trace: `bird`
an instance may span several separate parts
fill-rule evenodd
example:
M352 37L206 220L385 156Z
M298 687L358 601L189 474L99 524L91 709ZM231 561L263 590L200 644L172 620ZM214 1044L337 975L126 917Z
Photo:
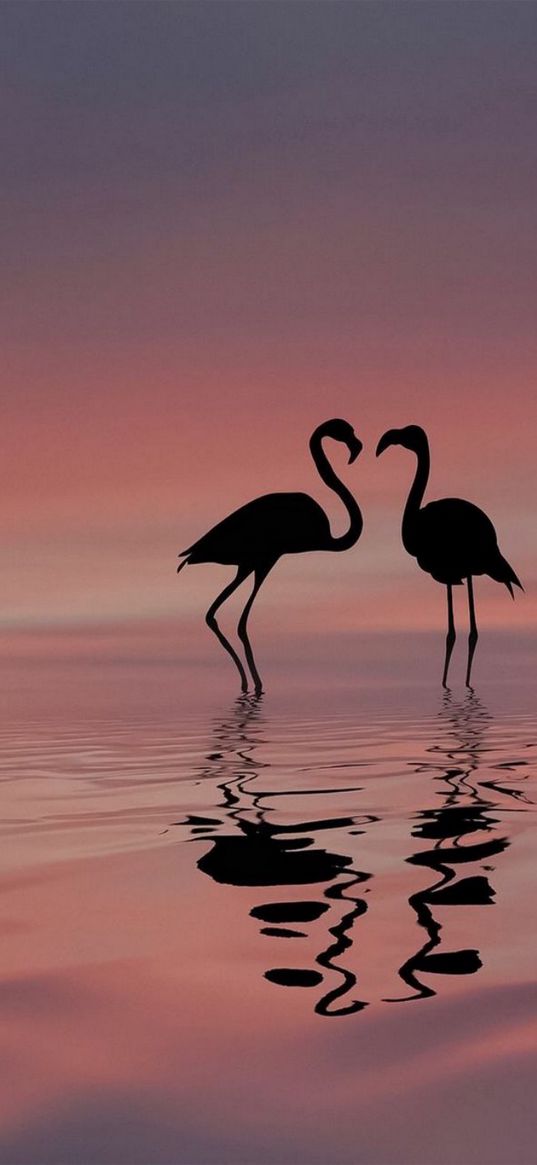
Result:
M266 577L282 555L318 551L344 551L355 545L362 533L363 519L359 506L347 487L338 478L323 449L323 440L331 439L346 445L349 451L349 464L355 461L363 447L352 426L345 420L335 418L324 422L315 429L309 443L310 452L323 482L338 495L346 508L349 518L349 529L338 538L332 535L328 518L319 504L306 493L278 492L258 497L230 514L179 555L183 560L177 568L178 573L186 564L213 563L237 566L236 576L217 596L206 613L206 623L231 657L239 672L242 693L248 692L248 677L237 652L221 631L216 619L216 612L249 575L254 575L253 588L240 617L238 629L256 695L262 694L263 688L248 635L248 618L254 601Z
M430 457L428 438L422 427L410 425L404 428L387 430L381 438L376 449L377 457L391 446L402 446L417 455L417 469L404 510L402 524L402 540L407 553L416 558L421 569L447 587L448 625L442 685L447 688L448 669L456 637L453 609L453 586L467 582L470 623L469 629L466 686L471 689L471 669L478 637L472 577L485 574L506 586L514 599L513 585L524 589L513 569L499 550L496 532L491 521L483 511L469 501L457 498L445 498L421 505L429 477Z

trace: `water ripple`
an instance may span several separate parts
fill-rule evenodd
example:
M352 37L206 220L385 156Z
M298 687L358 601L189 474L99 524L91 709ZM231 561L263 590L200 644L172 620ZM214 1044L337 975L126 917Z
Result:
M315 993L314 1010L323 1016L350 1015L368 1006L373 997L364 964L375 965L380 999L398 1002L430 998L453 978L476 974L484 963L479 947L471 942L472 916L483 935L481 908L494 906L499 894L490 876L506 865L515 883L519 868L508 852L534 823L535 767L535 723L530 716L495 718L478 698L471 694L459 701L446 696L432 718L379 713L367 716L336 710L313 717L270 713L262 699L241 698L221 716L184 718L180 726L169 721L92 720L61 726L35 722L24 729L6 726L0 734L0 779L4 800L2 832L3 870L92 855L194 842L198 873L229 889L252 887L251 919L278 925L259 927L259 942L267 944L266 978L277 986L310 988ZM259 889L278 888L277 900L261 901Z

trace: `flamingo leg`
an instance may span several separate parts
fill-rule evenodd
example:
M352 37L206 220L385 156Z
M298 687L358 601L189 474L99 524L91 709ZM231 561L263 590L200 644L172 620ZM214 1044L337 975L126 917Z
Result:
M470 628L468 642L468 661L466 679L466 686L471 689L471 671L473 658L478 638L478 632L476 620L472 579L469 575L467 580L468 588L469 611L470 617Z
M241 683L241 690L245 693L248 689L248 679L241 660L231 644L223 634L216 620L215 615L217 610L245 579L251 571L243 567L239 567L234 580L223 589L211 605L206 614L206 623L216 636L224 648L232 658L239 672Z
M446 647L444 669L442 681L443 688L447 688L447 677L450 660L456 638L456 633L454 621L452 584L447 584L448 621L448 629L446 639Z
M244 608L238 624L238 634L244 646L246 658L254 682L255 692L256 696L262 693L262 682L256 666L252 648L249 639L247 631L247 621L255 598L261 586L268 574L273 564L273 563L255 569L255 580L253 589L249 598Z

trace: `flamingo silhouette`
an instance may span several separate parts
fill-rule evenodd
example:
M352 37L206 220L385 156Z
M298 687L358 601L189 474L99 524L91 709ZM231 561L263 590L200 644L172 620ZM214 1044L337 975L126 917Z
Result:
M237 574L215 599L206 614L206 622L233 660L239 672L242 692L248 691L248 679L240 658L219 627L215 617L217 610L250 574L254 573L254 586L240 617L238 630L257 695L262 691L262 682L256 666L247 630L248 619L255 597L271 569L282 555L315 551L342 551L354 546L364 526L360 509L350 492L336 475L323 450L322 443L326 437L346 444L350 452L349 463L354 461L363 448L350 423L338 418L325 422L316 428L310 440L310 450L319 474L326 485L337 493L348 511L350 522L348 531L340 537L332 536L327 516L316 501L304 493L272 493L253 500L225 518L180 555L184 560L178 567L179 572L185 565L210 562L237 565Z
M388 446L399 445L417 454L417 471L407 499L402 522L402 541L407 552L417 559L419 566L437 581L447 586L448 619L445 660L442 684L446 688L449 664L456 637L453 610L452 588L467 579L470 621L466 686L470 687L472 663L478 637L472 579L474 575L488 574L494 580L505 584L514 598L513 585L523 588L513 569L500 552L493 524L484 512L468 501L456 498L446 498L421 506L430 471L430 459L428 439L422 427L411 425L400 430L394 429L387 431L380 440L376 452L378 457Z

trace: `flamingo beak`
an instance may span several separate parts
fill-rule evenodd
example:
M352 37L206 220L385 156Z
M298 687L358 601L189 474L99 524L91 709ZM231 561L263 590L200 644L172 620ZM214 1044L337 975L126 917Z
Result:
M354 434L352 442L349 446L349 464L353 463L359 455L363 448L363 444Z
M400 444L400 431L393 429L384 433L377 446L376 453L377 457L385 451L389 446Z

